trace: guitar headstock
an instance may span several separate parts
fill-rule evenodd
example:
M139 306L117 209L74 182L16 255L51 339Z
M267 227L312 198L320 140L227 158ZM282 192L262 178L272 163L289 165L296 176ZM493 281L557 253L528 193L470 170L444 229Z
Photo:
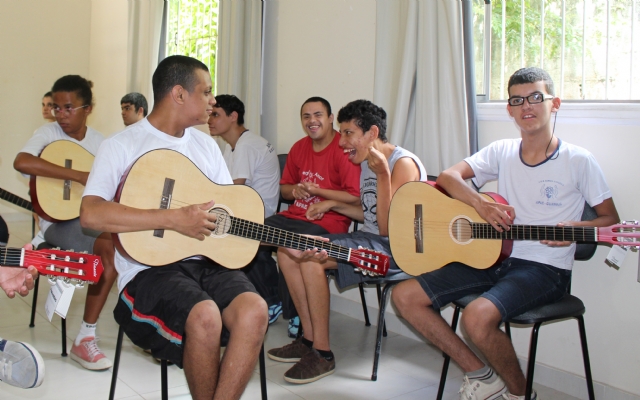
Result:
M25 250L23 264L24 268L32 265L37 269L40 274L53 278L61 278L68 282L78 285L84 282L97 283L104 269L100 257L95 255L83 253L78 253L56 249L43 249L41 250Z
M599 236L599 240L603 241L626 248L627 250L638 251L638 246L640 246L640 221L621 221L621 223L604 228L598 228Z
M380 252L360 247L357 249L351 249L350 258L350 262L355 265L356 269L361 271L365 275L369 275L373 277L378 276L384 277L387 273L390 263L389 256L386 255Z

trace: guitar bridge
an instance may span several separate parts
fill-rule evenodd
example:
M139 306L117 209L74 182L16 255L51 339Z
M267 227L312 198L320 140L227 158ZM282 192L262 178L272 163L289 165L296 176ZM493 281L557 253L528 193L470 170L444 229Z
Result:
M169 209L171 201L173 189L174 189L175 179L165 178L165 180L159 209ZM156 229L152 235L156 237L162 238L164 234L164 229Z
M71 196L70 197L71 189L71 180L64 180L63 187L63 200L70 200ZM65 168L71 169L72 167L72 160L70 159L65 159Z
M415 207L414 230L414 234L415 244L416 253L423 253L424 249L423 233L422 220L423 212L421 204L416 204Z

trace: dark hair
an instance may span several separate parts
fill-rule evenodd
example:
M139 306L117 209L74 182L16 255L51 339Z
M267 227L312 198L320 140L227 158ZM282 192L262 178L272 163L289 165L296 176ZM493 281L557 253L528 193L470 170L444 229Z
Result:
M209 70L205 64L195 58L179 55L174 55L165 58L160 62L155 71L152 78L152 84L154 96L154 102L158 103L171 91L174 86L179 85L186 89L190 93L193 91L197 83L197 77L195 73L196 68L209 72Z
M337 119L339 123L352 121L365 132L370 130L373 125L377 126L379 131L379 139L386 143L388 140L386 136L386 117L387 115L384 109L367 100L355 100L340 109Z
M75 92L77 96L81 99L84 105L93 105L92 89L93 83L78 75L66 75L57 80L52 87L51 93L60 92Z
M327 112L328 116L332 114L330 103L325 99L321 97L315 96L307 99L302 105L300 110L300 114L302 114L302 109L306 104L314 102L319 102L323 104Z
M554 85L552 78L545 70L537 67L525 67L527 68L522 68L513 73L508 82L508 95L510 95L510 88L514 85L532 83L543 81L545 84L545 88L548 94L555 96Z
M52 97L52 93L53 92L49 91L43 95L43 99L45 97Z
M239 98L234 95L223 94L215 96L216 103L213 107L222 108L227 116L235 111L238 115L237 122L238 125L244 125L244 116L245 110L243 102Z
M122 104L126 103L134 105L136 114L141 107L143 111L143 116L146 117L148 110L148 104L146 98L140 93L136 92L132 92L127 94L121 99L120 103Z

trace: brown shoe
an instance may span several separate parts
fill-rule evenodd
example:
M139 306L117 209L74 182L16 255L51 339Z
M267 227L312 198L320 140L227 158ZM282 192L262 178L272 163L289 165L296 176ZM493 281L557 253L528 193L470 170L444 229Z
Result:
M285 381L297 384L304 384L313 382L334 373L335 369L335 359L328 361L320 355L318 351L312 348L311 351L302 357L300 361L297 363L284 374Z
M302 343L302 338L297 338L291 343L280 348L276 348L268 350L267 354L270 359L281 362L298 362L305 355L311 351L311 349Z

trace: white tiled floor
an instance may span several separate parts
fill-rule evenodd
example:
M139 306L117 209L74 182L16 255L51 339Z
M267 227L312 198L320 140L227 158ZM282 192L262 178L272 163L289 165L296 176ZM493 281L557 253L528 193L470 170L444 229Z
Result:
M305 385L293 385L285 382L281 376L292 365L279 363L266 359L268 398L285 400L316 399L389 399L400 400L435 399L442 363L441 353L431 346L390 332L388 337L384 339L377 382L370 381L375 337L375 326L367 327L360 321L332 311L331 316L332 349L336 355L337 365L336 373L317 382ZM0 399L107 399L112 371L93 372L85 370L68 357L61 357L61 337L60 318L55 315L51 324L44 315L44 305L49 285L43 279L39 292L35 328L28 328L32 296L12 300L0 295L0 336L7 339L29 342L39 350L45 360L47 375L42 386L36 389L22 390L0 383ZM153 359L135 347L125 337L115 398L125 400L160 399L160 366ZM100 346L110 358L114 356L118 328L111 313L115 305L117 294L114 287L99 321ZM86 288L75 293L67 321L67 347L76 335L81 321ZM172 365L168 373L170 399L191 399L183 371ZM286 336L287 322L281 318L269 328L265 341L265 349L287 344L291 340ZM19 247L29 240L31 232L30 221L9 222L10 239L9 246ZM451 365L444 398L450 400L458 398L457 391L461 383L461 370ZM260 399L259 372L257 368L243 396L243 400ZM548 388L536 386L541 399L571 400L575 398Z

